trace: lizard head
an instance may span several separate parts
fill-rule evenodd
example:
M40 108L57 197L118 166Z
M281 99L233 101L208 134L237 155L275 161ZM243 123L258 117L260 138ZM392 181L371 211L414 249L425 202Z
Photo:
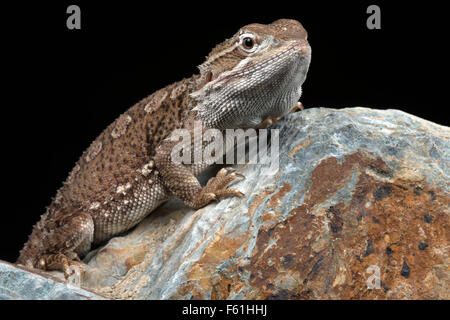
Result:
M242 27L234 36L215 47L207 57L205 62L199 66L200 72L197 88L191 95L197 102L196 107L193 109L207 126L222 129L255 127L268 116L279 117L287 113L299 99L301 94L301 86L306 78L311 56L311 49L307 40L307 32L298 21L285 19L281 19L267 25L259 24L252 24Z

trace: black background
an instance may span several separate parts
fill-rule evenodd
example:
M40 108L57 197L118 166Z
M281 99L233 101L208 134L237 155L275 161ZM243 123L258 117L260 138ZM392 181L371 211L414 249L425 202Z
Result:
M396 108L437 123L448 125L446 94L448 79L444 70L448 39L442 2L370 1L304 1L238 2L217 0L206 3L184 2L119 1L114 3L72 0L49 3L19 3L10 8L2 7L2 84L2 157L4 164L0 242L0 259L14 261L32 228L83 151L106 126L129 107L155 90L193 74L213 46L232 35L242 26L253 22L268 23L280 18L292 18L301 21L308 32L312 51L312 61L301 99L305 107L343 107L362 106L383 109ZM67 30L66 25L66 9L72 3L81 7L81 30ZM368 30L366 26L366 9L372 3L381 7L381 30Z

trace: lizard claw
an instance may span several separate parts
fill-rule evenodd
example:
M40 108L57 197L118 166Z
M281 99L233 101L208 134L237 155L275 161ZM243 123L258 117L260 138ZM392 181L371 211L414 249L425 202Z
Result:
M260 129L264 129L268 127L274 123L280 120L283 117L273 117L269 116L269 117L259 124L258 128ZM298 110L302 111L304 108L301 102L297 102L291 109L287 114L290 114L295 112Z
M229 184L233 182L238 179L243 179L245 178L242 174L236 173L234 168L229 167L227 168L223 168L218 172L216 176L212 178L208 181L206 186L200 191L199 197L205 205L213 201L217 201L222 198L233 197L245 197L244 193L237 190L232 189L228 189Z
M289 113L292 113L298 110L302 111L303 109L304 111L304 108L301 102L297 102L294 106L290 111Z
M211 192L208 193L207 194L206 192L205 197L209 199L209 202L216 201L218 200L215 194Z
M63 272L66 280L74 282L79 283L84 276L85 270L83 263L70 259L64 254L59 253L57 254L52 254L46 255L40 258L38 262L39 268L45 270L59 270Z

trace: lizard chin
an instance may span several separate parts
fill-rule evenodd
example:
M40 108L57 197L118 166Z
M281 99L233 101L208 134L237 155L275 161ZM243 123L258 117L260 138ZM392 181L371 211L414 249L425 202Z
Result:
M223 73L218 78L211 81L200 89L191 93L191 97L195 99L197 103L193 110L207 127L221 129L231 129L255 127L268 117L280 117L288 113L300 98L302 91L301 86L305 80L309 67L311 56L311 48L307 42L295 41L285 50L275 57L266 60L250 66L251 58L245 59L231 70Z

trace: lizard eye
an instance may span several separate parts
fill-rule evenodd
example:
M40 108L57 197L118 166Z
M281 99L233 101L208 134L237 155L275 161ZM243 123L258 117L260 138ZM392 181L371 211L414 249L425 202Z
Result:
M250 49L253 48L254 43L252 38L248 37L247 37L243 39L243 44L246 49Z
M246 33L248 34L242 34L240 38L240 45L243 50L250 53L255 52L258 46L258 45L254 35L250 34Z

